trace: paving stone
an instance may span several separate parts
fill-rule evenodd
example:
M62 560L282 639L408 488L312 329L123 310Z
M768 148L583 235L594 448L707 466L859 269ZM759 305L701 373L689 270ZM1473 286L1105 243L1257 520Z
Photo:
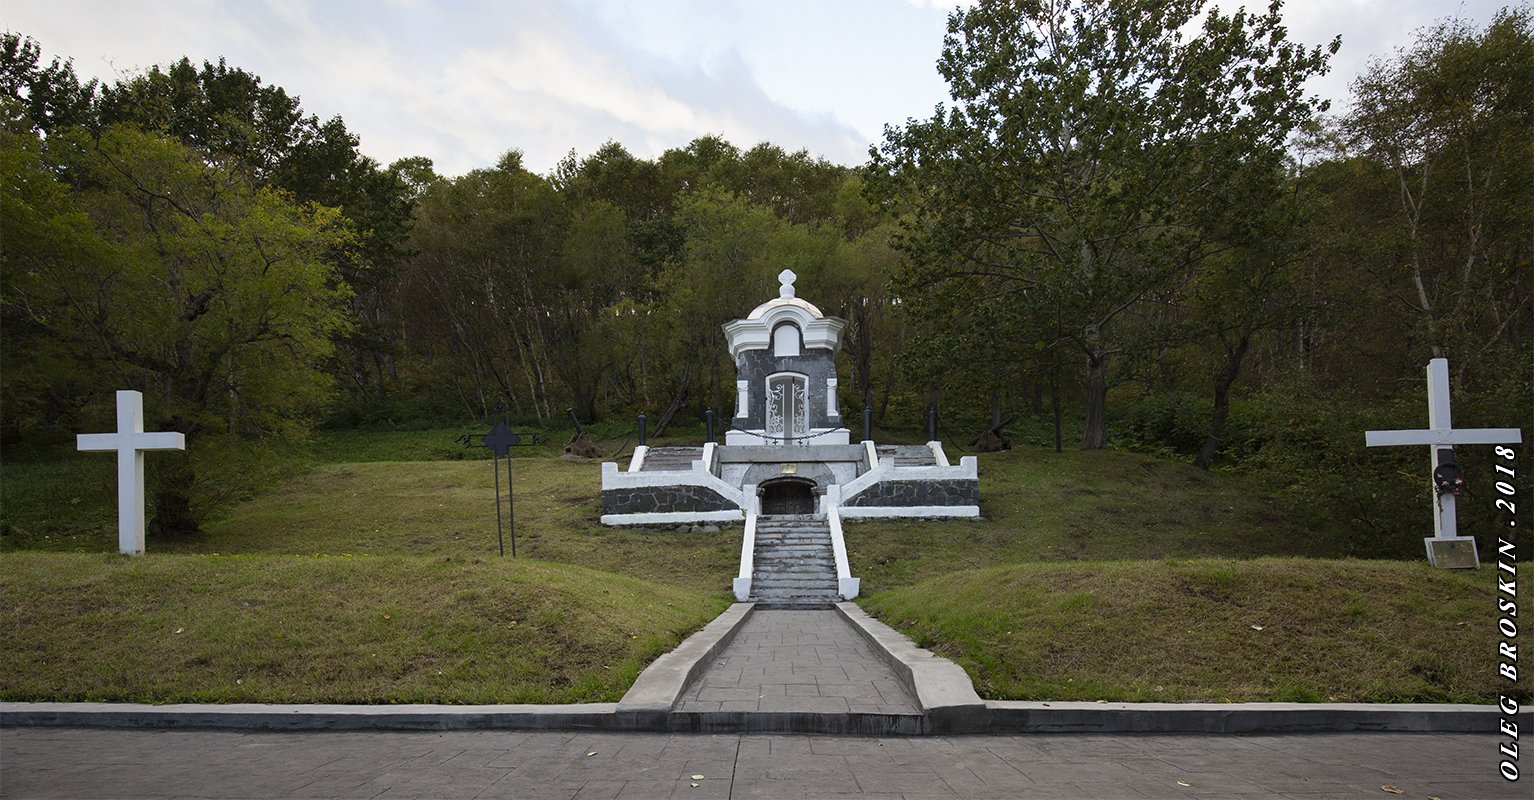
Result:
M1403 735L1370 733L1252 737L1095 735L905 737L522 733L487 731L431 733L243 733L119 729L0 728L5 798L129 797L156 800L180 798L356 798L435 797L522 798L787 798L1134 798L1381 798L1381 783L1402 787L1406 797L1524 798L1528 787L1501 781L1487 735Z
M916 702L890 667L878 658L866 641L833 610L758 610L747 620L730 644L683 694L674 709L680 712L740 711L848 713L856 703L861 714L919 714ZM754 708L741 707L732 703L756 701Z

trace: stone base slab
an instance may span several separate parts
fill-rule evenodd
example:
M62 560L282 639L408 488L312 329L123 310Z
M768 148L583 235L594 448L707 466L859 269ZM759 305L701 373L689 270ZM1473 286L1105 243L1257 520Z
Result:
M1272 703L1210 704L987 701L976 715L936 725L930 721L916 727L912 722L931 718L916 715L788 714L778 712L621 715L616 704L462 706L425 704L386 706L232 704L34 703L0 702L0 728L45 726L68 727L313 731L336 730L609 730L830 733L865 735L990 733L995 734L1054 733L1113 734L1164 733L1200 734L1377 732L1480 733L1495 737L1500 714L1494 706L1435 704L1304 704ZM1534 711L1520 711L1515 722L1534 729Z

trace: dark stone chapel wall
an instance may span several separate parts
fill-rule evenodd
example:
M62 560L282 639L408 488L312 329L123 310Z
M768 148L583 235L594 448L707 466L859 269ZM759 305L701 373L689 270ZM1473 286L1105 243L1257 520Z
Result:
M772 349L747 350L741 353L737 367L737 380L747 381L749 394L748 417L733 419L736 428L762 430L766 425L764 397L767 376L784 372L798 373L807 376L807 402L809 406L809 423L812 428L835 428L843 424L840 416L831 417L827 413L827 379L836 377L834 357L831 350L824 348L812 348L803 350L803 356L774 357Z
M843 501L842 506L865 507L967 506L979 504L978 479L943 479L939 480L890 480L877 483L849 499Z
M738 510L739 506L709 487L693 485L661 485L661 486L606 489L602 491L602 514L700 512Z

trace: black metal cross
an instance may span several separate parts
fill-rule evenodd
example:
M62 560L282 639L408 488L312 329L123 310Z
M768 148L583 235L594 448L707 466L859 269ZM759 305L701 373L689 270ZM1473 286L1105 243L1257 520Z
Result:
M527 446L539 444L542 438L537 434L523 434L512 431L506 421L502 419L495 422L489 433L479 437L481 444L491 450L495 478L498 543L500 555L505 556L505 544L503 530L501 507L501 495L499 477L499 463L502 458L506 458L507 468L507 520L511 535L512 547L512 556L516 557L514 502L510 448L514 446ZM523 436L528 436L531 440L523 445Z
M521 440L520 435L512 431L504 420L496 422L489 433L481 437L482 444L490 449L496 457L508 457L510 447L519 444Z

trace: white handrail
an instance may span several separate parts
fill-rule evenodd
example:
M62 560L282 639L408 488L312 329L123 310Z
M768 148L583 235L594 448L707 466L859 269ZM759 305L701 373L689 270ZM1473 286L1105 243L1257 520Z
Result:
M852 600L857 597L860 587L860 579L851 576L840 512L840 487L836 485L827 486L825 506L838 582L838 592L844 600Z
M759 499L756 494L756 485L750 484L743 487L744 500L743 507L746 513L738 577L734 579L732 587L738 602L746 602L751 594L752 577L754 572L754 542L758 516L760 508Z

